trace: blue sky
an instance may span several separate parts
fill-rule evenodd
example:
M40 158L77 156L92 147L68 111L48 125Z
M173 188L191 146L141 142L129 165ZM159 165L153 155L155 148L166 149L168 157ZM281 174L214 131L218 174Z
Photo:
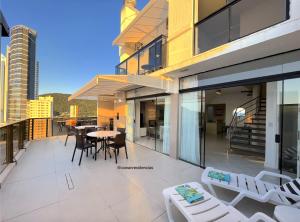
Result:
M119 33L120 19L120 11L124 0L0 0L2 10L10 27L21 23L38 31L37 54L40 65L40 94L51 92L73 93L89 81L97 74L107 74L114 73L115 65L119 63L118 52L118 47L112 46L112 42ZM142 8L149 0L137 0L138 4L138 8ZM2 52L4 52L9 39L2 38Z

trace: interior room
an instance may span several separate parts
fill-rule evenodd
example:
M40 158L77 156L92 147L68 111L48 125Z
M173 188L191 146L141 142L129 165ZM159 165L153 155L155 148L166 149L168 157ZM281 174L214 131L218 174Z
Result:
M169 154L169 126L170 114L169 97L168 96L164 97L158 97L136 100L135 103L135 142L138 144L157 151L165 154Z
M206 90L205 93L205 165L228 169L236 171L242 167L241 171L245 173L248 172L254 174L264 168L265 154L265 124L266 118L265 85L249 85L218 89Z

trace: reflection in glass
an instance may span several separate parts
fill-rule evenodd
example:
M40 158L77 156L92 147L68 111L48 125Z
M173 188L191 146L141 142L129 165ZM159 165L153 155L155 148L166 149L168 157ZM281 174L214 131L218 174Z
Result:
M300 142L299 138L300 126L300 89L299 87L300 83L300 79L293 79L289 80L284 80L284 90L282 114L282 169L287 172L300 175L300 164L298 159L300 152Z
M200 165L200 147L201 119L201 92L193 92L181 94L180 102L181 110L181 117L180 138L179 155L180 159L199 165Z

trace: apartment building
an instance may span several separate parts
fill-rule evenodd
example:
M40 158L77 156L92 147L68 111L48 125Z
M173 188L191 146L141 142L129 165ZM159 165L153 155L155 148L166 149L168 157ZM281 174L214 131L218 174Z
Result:
M7 58L3 55L1 53L0 73L0 124L5 123L7 118L7 87L8 83L7 66ZM0 9L0 38L3 37L8 37L9 35L9 28L5 19ZM1 40L0 42L0 50L1 48Z
M7 73L5 72L6 68L6 58L5 56L1 54L1 58L0 75L0 123L5 123L6 121L5 117L6 115L7 109L6 111L7 93L6 91L7 87Z
M44 96L46 97L41 96L37 98L39 99L33 100L29 100L28 103L28 111L27 109L28 115L27 113L28 118L52 118L53 116L53 97L49 96Z
M41 96L37 98L39 99L32 100L28 100L27 105L27 118L30 118L29 133L30 136L31 134L32 139L42 139L47 137L48 132L52 131L51 127L53 126L51 124L53 116L53 97L49 96Z
M77 118L79 113L78 105L70 105L70 118Z
M8 120L13 121L25 119L27 114L27 100L35 99L35 95L36 91L35 89L36 85L35 81L37 80L36 75L36 42L37 34L34 30L22 25L18 25L13 27L11 31L11 35L9 59L9 70L8 68L9 75L8 108Z
M300 36L300 2L296 0L228 0L152 0L139 12L135 7L136 1L125 1L121 11L121 24L120 33L113 42L120 50L120 64L116 65L116 74L99 74L68 99L94 99L98 101L98 124L102 125L100 116L107 112L114 120L114 127L125 126L128 140L181 160L203 167L212 166L233 171L254 174L265 168L281 171L283 173L300 175L300 144L299 140L300 118L299 110L300 98L300 45L298 40Z

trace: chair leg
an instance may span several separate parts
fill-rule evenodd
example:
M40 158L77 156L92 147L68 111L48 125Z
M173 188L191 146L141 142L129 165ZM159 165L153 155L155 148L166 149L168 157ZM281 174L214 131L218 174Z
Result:
M88 157L88 153L89 149L87 149L86 152L86 157Z
M72 161L73 162L76 150L76 147L75 147L73 152Z
M126 159L128 159L128 156L126 144L125 145L125 149Z
M68 139L69 135L67 135L65 142L65 146L66 146Z
M82 150L79 162L79 167L81 164L81 162L83 154L83 148Z
M117 152L115 148L114 150L115 159L116 165L117 163Z

